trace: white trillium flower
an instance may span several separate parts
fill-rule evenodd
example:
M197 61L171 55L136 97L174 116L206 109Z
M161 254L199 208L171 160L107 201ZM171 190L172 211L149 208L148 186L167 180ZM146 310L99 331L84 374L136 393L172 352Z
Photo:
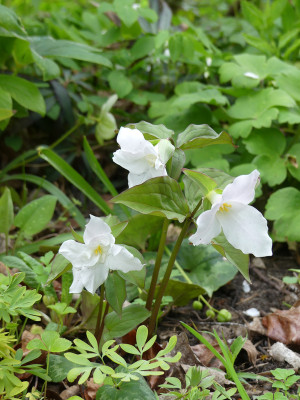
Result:
M231 245L246 254L251 253L257 257L272 256L272 241L268 234L267 222L261 213L249 204L254 198L255 194L255 188L259 178L259 172L255 170L248 175L242 175L234 179L232 183L227 185L221 195L213 191L208 194L207 198L211 201L212 205L211 209L202 213L196 221L197 227L196 233L189 238L193 245L208 244L223 231L226 238Z
M109 270L119 270L125 273L135 270L141 270L143 266L140 260L132 255L125 247L115 244L115 239L111 232L110 228L101 218L90 215L90 220L87 224L83 235L84 243L80 243L73 240L68 240L63 243L58 252L73 264L73 282L70 288L70 293L81 293L84 288L94 294L96 290L107 278Z
M121 127L117 137L117 141L121 148L114 153L113 158L114 162L129 171L128 180L129 188L141 184L151 178L163 176L167 176L165 164L168 160L165 156L160 150L161 148L160 144L162 141L155 146L145 139L142 133L137 129L133 129ZM174 147L168 141L164 141L169 143L169 145L174 151Z

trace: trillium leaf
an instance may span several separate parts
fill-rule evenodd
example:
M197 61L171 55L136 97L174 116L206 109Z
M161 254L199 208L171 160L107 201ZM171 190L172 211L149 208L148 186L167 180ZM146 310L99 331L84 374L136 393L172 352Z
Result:
M167 128L163 125L154 125L145 121L140 121L142 122L127 125L127 127L131 128L132 129L137 129L141 132L142 132L145 138L145 139L149 140L157 138L160 139L167 139L174 135L174 131L171 130Z
M238 268L238 269L247 280L250 281L249 274L249 255L245 254L241 251L235 248L228 242L223 233L221 233L218 237L213 240L213 246L222 256L227 258L228 261Z
M212 190L217 187L217 183L212 178L207 175L203 174L203 173L187 169L184 169L183 171L185 175L195 182L199 185L199 190L203 195L204 196L210 192Z
M170 219L177 219L180 223L184 221L189 212L189 208L179 185L177 181L169 177L158 177L149 180L140 185L137 185L125 191L111 200L115 203L120 203L128 206L135 210L145 214L150 214L163 217Z
M206 124L200 125L196 125L190 124L184 131L178 135L177 142L177 146L183 150L185 149L200 148L208 146L214 144L229 144L233 145L231 137L225 132L218 134L210 127Z
M172 157L168 162L166 166L167 168L168 176L169 176L177 181L181 173L181 171L185 163L185 159L186 159L184 151L180 149L175 149L175 151Z
M167 296L172 296L174 304L178 306L182 306L186 305L193 299L194 299L200 295L206 293L206 291L201 285L196 283L192 284L185 282L179 281L181 280L170 279L167 286L165 294Z

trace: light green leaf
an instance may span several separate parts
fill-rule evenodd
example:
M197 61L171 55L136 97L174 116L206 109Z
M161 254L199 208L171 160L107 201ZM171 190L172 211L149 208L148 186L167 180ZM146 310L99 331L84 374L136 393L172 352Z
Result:
M246 145L246 149L252 154L259 155L266 155L271 156L278 155L278 156L282 154L285 148L286 144L286 140L284 134L279 130L275 128L264 128L260 130L253 130L249 136L242 142Z
M77 364L73 363L68 360L63 356L58 355L50 354L49 365L49 369L48 373L52 381L53 382L57 382L55 383L61 382L66 378L69 371L77 366Z
M278 87L287 93L291 96L297 101L300 101L300 72L297 68L295 70L280 74L275 78L276 82L278 85Z
M11 196L11 193L8 187L5 187L4 191L0 199L0 232L5 233L3 234L8 235L10 229L13 223L14 217L13 204Z
M293 187L286 187L279 190L272 194L267 202L265 216L268 219L275 221L273 229L276 239L282 241L289 240L300 241L300 210L299 206L300 202L300 191Z
M129 382L123 381L121 386L118 388L108 385L104 385L97 390L96 400L123 400L127 399L134 400L139 400L143 399L152 400L158 399L157 398L144 379L140 374L137 374L137 380L130 380Z
M144 346L147 340L148 336L148 329L145 325L141 325L137 330L136 335L136 342L139 350L142 351L142 349Z
M49 275L48 279L46 283L48 284L59 277L64 273L70 270L72 267L70 263L65 257L60 254L57 254L54 259L51 266L51 271Z
M44 99L35 84L17 76L0 74L0 88L9 93L14 100L22 106L32 111L34 111L42 115L46 112Z
M135 42L131 49L131 56L133 61L137 60L141 58L149 56L151 52L155 49L155 40L153 36L142 36Z
M18 227L27 235L31 236L43 230L47 225L51 219L54 212L57 199L53 196L49 195L45 195L38 199L34 200L23 207L18 213L15 218L14 224Z
M166 139L170 138L174 135L174 131L171 130L167 128L163 125L154 125L150 123L144 121L140 121L142 122L127 125L128 128L140 130L143 134L146 140L149 140L157 138L160 139Z
M196 183L198 184L199 188L199 190L203 196L207 195L210 191L217 187L217 183L210 177L200 172L194 171L187 169L183 169L184 174Z
M133 88L133 85L130 79L126 77L126 76L122 71L118 70L113 70L115 71L110 72L108 76L108 79L111 89L116 92L119 97L122 98L129 94Z
M188 206L179 185L177 181L169 177L157 177L149 180L140 185L135 186L125 191L111 200L115 203L120 203L128 206L144 214L150 214L158 216L163 216L169 219L176 219L180 222L184 221L189 212Z
M272 156L264 155L260 155L254 158L252 162L256 165L257 169L261 172L262 181L267 182L270 186L274 186L282 183L285 179L287 174L287 170L285 160L279 157L276 154Z
M175 149L175 151L172 157L168 162L166 166L167 168L168 176L176 180L178 180L181 174L181 172L186 160L186 157L184 151L180 149Z
M200 148L215 144L233 144L231 138L226 132L222 132L218 135L212 128L205 124L201 125L196 125L190 124L184 131L178 135L177 142L177 146L183 150L185 149Z
M12 9L8 8L3 5L0 5L0 27L4 29L6 32L10 32L14 33L18 35L25 36L26 32L24 28L21 23L19 18ZM1 35L1 30L0 33Z

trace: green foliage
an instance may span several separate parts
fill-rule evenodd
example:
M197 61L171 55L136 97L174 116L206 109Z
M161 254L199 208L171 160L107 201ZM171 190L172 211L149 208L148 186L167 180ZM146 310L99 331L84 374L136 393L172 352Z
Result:
M8 278L3 281L0 287L0 319L6 324L13 320L13 321L17 321L19 316L23 316L32 320L36 321L40 321L40 312L32 308L34 304L41 299L41 295L36 292L36 290L26 290L26 286L18 286L24 279L25 275L24 272L13 275L14 276L9 275ZM2 278L4 276L1 274Z
M143 383L139 382L142 376L157 375L162 375L164 370L170 369L169 363L177 362L180 358L182 354L178 353L172 357L166 355L175 347L177 340L176 336L171 337L168 343L164 349L158 352L156 356L149 360L142 359L143 354L153 346L157 337L155 335L147 342L148 330L143 324L137 329L136 338L136 346L125 344L115 345L115 340L110 340L104 343L100 353L98 344L95 337L88 330L87 333L88 344L80 339L74 339L75 348L79 354L69 352L65 353L66 359L79 366L68 371L68 380L72 382L80 375L79 384L84 383L92 373L94 381L99 384L104 384L99 393L115 393L110 389L106 388L106 384L115 387L120 387L121 391L124 383L124 393L133 390L133 395L136 395L135 391L146 390ZM128 365L124 358L116 352L120 346L126 353L139 357L138 361ZM105 357L109 358L113 363L119 365L115 370L105 364ZM101 362L93 362L88 359L93 358L100 358ZM132 381L137 383L137 389L134 384L130 385L125 384Z
M277 391L275 393L267 392L260 396L258 396L258 400L281 400L279 399L286 400L297 399L299 394L295 395L289 393L290 388L300 379L300 375L295 375L295 371L292 369L284 369L279 368L270 371L274 378L272 386Z

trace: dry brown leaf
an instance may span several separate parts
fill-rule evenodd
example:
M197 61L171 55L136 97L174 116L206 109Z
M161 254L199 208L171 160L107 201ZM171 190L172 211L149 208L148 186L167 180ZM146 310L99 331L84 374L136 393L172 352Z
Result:
M95 400L96 398L96 394L101 385L95 383L92 377L86 383L86 387L84 393L84 398L87 400Z
M247 339L243 347L243 350L245 350L247 354L249 361L254 365L256 365L256 361L258 354L258 352L256 348L251 341Z
M198 345L191 346L191 348L194 353L200 361L204 366L214 368L218 368L222 370L226 369L225 368L224 366L218 358L214 356L214 354L203 344L196 344ZM220 352L220 348L217 342L215 340L214 342L210 344L219 352Z
M78 385L73 385L68 388L60 393L60 396L62 400L66 400L73 396L81 394L80 393L80 386Z
M247 325L248 330L252 333L257 333L261 335L267 335L267 333L266 329L262 324L262 318L258 317L254 317L252 321L248 324Z
M277 310L276 312L266 315L262 320L263 325L267 328L267 336L276 341L282 342L287 345L293 345L300 346L300 306L294 307L288 310Z

